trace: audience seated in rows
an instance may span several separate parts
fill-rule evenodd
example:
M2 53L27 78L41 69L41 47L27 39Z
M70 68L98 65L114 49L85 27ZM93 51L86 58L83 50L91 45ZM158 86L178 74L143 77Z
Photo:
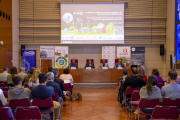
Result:
M48 80L46 84L47 86L51 86L55 89L53 90L56 91L58 93L59 97L60 105L62 101L62 92L60 87L59 84L55 83L54 80L54 73L53 72L49 72L47 73L48 77Z
M66 80L69 80L70 82L70 86L71 84L70 88L70 92L72 95L73 82L73 78L71 74L69 74L69 69L66 68L66 70L65 68L63 73L60 77L60 79L64 80L62 81Z
M7 104L7 100L4 95L2 90L0 88L0 100L3 106L5 106Z
M30 99L31 99L31 92L29 88L24 88L22 85L22 78L19 76L15 76L13 79L13 81L14 87L10 87L8 93L8 101L15 99L19 99L18 100L27 98Z
M126 91L127 87L132 87L133 88L140 87L140 88L146 85L146 82L141 78L137 76L138 71L137 68L134 67L130 70L132 70L132 76L127 76L124 83L124 93ZM129 99L127 102L129 106L129 109L128 107L127 111L131 110L131 107L133 106L129 105ZM130 95L126 96L130 98L132 96Z
M51 99L54 95L54 88L50 86L48 86L46 85L48 78L47 74L43 73L40 73L39 78L39 83L40 83L39 85L34 87L31 89L31 93L33 97L34 98L38 98L43 99L51 97ZM60 117L60 104L58 102L54 101L53 100L54 108L54 114L55 118L53 119L59 119ZM52 108L38 108L41 110L47 110Z
M119 92L118 95L118 99L120 102L121 103L122 103L123 97L123 88L125 79L127 78L128 70L127 68L123 68L123 75L119 80L118 88Z
M24 84L28 84L29 83L29 79L32 77L33 73L33 71L37 68L33 67L29 70L28 76L27 74L24 78Z
M147 84L140 89L140 98L155 99L159 99L160 102L162 102L161 90L156 86L157 84L157 79L155 75L151 75L148 77ZM142 112L148 113L152 113L153 111L153 109L141 109ZM148 120L152 118L150 116L146 116L146 119Z
M147 82L147 75L146 77L145 72L143 68L139 68L138 71L138 76L142 78L143 80Z
M62 94L64 97L63 91L65 91L64 87L63 80L58 78L59 73L59 69L55 68L53 69L54 77L54 82L58 84L59 84L59 85L61 89Z
M37 67L33 72L33 74L31 78L29 80L28 86L31 87L33 87L39 85L39 77L40 71Z
M13 80L12 80L16 75L17 77L18 72L17 74L17 68L16 67L12 67L11 70L11 74L7 76L7 81L8 87L14 87Z
M25 69L26 68L22 67L20 69L20 73L19 71L18 76L21 76L22 80L22 83L24 81L24 77L28 75L25 73Z
M157 84L163 84L164 83L162 78L159 73L158 69L153 69L152 72L152 74L156 76L157 78Z
M7 82L7 76L9 75L8 70L8 69L9 68L5 67L4 66L3 71L4 72L0 73L0 81L5 82Z
M162 90L162 95L163 97L167 97L173 100L178 99L176 98L180 98L180 85L176 82L177 76L177 72L176 71L172 69L173 70L170 70L168 74L168 78L170 79L170 83L164 86L163 86L161 90Z

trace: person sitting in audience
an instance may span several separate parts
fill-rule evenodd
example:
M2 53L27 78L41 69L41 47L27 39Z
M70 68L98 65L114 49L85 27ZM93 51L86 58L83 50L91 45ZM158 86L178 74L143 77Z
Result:
M140 90L140 98L146 98L151 100L152 99L159 99L160 104L162 101L161 90L156 86L157 84L157 79L155 75L150 75L148 78L146 86L143 86ZM152 113L153 111L153 109L141 109L142 112L148 113ZM150 116L146 116L146 119L148 120L152 118Z
M9 101L15 99L19 99L17 100L28 98L30 101L31 97L31 92L29 88L24 88L22 85L22 78L19 76L15 76L13 79L13 81L14 87L10 87L8 91L8 99Z
M139 68L138 71L138 77L140 77L145 81L147 82L147 75L146 77L145 72L143 68Z
M25 73L25 68L23 67L20 68L20 73L18 73L18 76L21 76L22 80L23 81L24 81L24 77L28 74Z
M52 72L53 68L51 67L49 67L48 70L48 72Z
M121 58L120 60L119 58L118 63L115 64L114 68L123 67L125 67L124 64L123 65Z
M61 75L60 78L61 79L64 81L67 80L69 81L71 85L70 88L70 92L72 95L73 83L73 78L71 74L69 74L69 69L65 68L67 69L64 69L64 74Z
M1 88L0 91L0 100L3 106L5 106L7 103L7 99L6 99L2 90Z
M180 85L176 82L177 76L177 72L175 70L171 69L168 74L169 80L170 78L170 83L162 87L161 92L162 90L162 95L163 97L167 97L173 100L177 99L175 98L180 98Z
M40 71L37 67L33 72L33 74L31 78L29 80L28 86L31 87L33 87L39 85L39 77Z
M85 68L88 67L95 68L94 63L92 63L92 62L89 58L88 63L86 63Z
M102 62L99 67L101 68L104 67L108 67L109 69L108 63L105 62L105 59L102 59Z
M12 67L11 70L11 74L7 76L7 81L8 87L14 87L13 80L12 80L16 75L17 77L18 72L17 74L17 68L16 67Z
M78 64L76 62L75 64L75 59L72 59L72 62L69 64L68 68L74 67L78 68Z
M28 76L27 74L24 78L24 84L28 84L29 83L29 79L32 77L33 73L33 71L37 68L33 67L29 70Z
M53 72L49 72L47 73L48 77L48 80L46 84L47 86L51 86L54 88L54 92L55 91L58 93L59 97L60 105L62 101L62 92L60 86L56 83L54 81L54 76Z
M33 97L34 98L38 98L43 99L51 97L51 98L55 95L54 92L54 88L52 86L48 86L46 85L48 78L47 74L43 73L40 73L39 78L40 85L39 83L39 85L34 87L31 89L31 93ZM55 115L54 119L56 120L59 119L60 115L60 103L59 103L55 101L53 101L54 107L54 117ZM38 108L41 110L47 110L52 108L46 108L42 107L44 108Z
M152 71L152 75L153 73L157 78L157 84L163 84L164 83L162 78L159 74L159 73L158 69L153 69Z
M8 73L8 68L6 67L3 68L3 73L0 73L0 81L7 82L7 76L11 74Z
M123 90L124 82L126 78L128 73L128 69L127 68L123 68L123 75L119 80L118 91L119 89L118 98L120 101L120 103L122 103L123 97Z
M65 91L64 87L63 80L58 78L59 73L59 69L55 68L54 70L53 68L54 78L54 82L58 84L59 84L60 88L61 88L62 94L63 95L66 95L64 94L63 93L63 91Z
M132 70L132 76L130 76L126 77L124 84L124 93L126 91L127 87L132 87L133 88L140 87L140 88L146 85L146 82L141 78L137 76L138 71L137 68L134 67L130 70ZM133 107L129 105L129 101L127 101L127 102L129 106L129 109L128 107L127 111L131 110L131 107ZM131 95L127 95L127 97L131 97Z

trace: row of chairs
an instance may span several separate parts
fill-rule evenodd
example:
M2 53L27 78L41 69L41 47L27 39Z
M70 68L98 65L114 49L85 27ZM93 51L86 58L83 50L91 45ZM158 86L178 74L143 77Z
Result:
M134 88L128 87L126 91L125 95L130 95L131 93L131 98L127 98L127 97L125 98L130 100L130 104L136 106L140 107L138 108L140 109L136 109L136 113L138 113L138 117L139 119L139 114L144 115L152 115L152 113L145 113L140 110L141 109L153 109L156 107L154 106L159 106L160 104L158 99L154 99L150 100L143 98L140 100L140 97L139 92L140 88L138 87L139 88ZM163 100L161 108L156 108L159 109L169 110L169 109L166 108L168 107L162 107L163 106L175 106L176 108L170 108L170 110L171 112L171 109L180 109L180 99L172 100L170 98L166 98ZM132 114L132 110L131 108L131 112ZM130 113L129 111L129 115L130 117ZM167 116L163 116L166 117L167 119ZM124 108L123 109L124 111ZM156 112L155 113L156 115Z
M11 108L14 113L16 117L17 107L18 108L21 108L23 112L23 108L19 106L22 106L26 108L31 108L31 103L30 105L29 99L22 99L20 100L10 100L9 103L9 108ZM51 98L40 99L38 98L34 98L33 101L32 106L36 106L36 107L40 108L40 107L53 108L54 104L53 106L53 102ZM8 116L3 116L4 115L2 114L3 112L4 114L3 109L7 107L3 107L1 105L0 109L0 112L1 116L0 114L0 119L4 119L6 120L6 118L4 118ZM51 109L44 111L40 111L40 114L48 114L53 112L54 110L52 109ZM35 118L23 118L26 119L37 119ZM9 113L6 114L9 114L10 117L11 115L10 111ZM2 105L1 101L0 102L0 106L1 104ZM20 114L23 116L24 116L24 114ZM14 111L16 111L16 112L14 112Z

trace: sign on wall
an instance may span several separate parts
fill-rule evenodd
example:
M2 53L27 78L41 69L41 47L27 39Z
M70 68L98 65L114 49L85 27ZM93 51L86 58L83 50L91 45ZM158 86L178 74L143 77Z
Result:
M131 53L132 65L138 65L138 68L142 67L145 71L145 47L132 47L131 49Z
M131 54L131 49L130 51L131 47L129 46L121 46L123 47L118 46L117 49L117 58L130 58Z
M115 46L102 46L102 59L107 59L108 60L109 68L113 68L115 63Z
M68 56L69 58L68 50L68 46L55 46L55 68L64 68L68 67Z
M25 68L25 72L28 73L30 69L30 68L35 67L36 67L36 50L23 50L23 67Z
M52 67L54 67L54 46L40 46L40 59L52 59ZM40 61L41 63L41 60Z

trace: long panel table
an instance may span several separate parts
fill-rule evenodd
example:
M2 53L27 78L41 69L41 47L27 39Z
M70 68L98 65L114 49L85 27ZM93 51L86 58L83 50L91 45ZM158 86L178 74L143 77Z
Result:
M70 73L72 76L74 80L74 83L117 83L120 77L124 76L123 75L122 69L89 69L91 70L85 69L74 69L76 70L70 69ZM63 74L63 70L65 69L59 69L59 75ZM131 72L129 68L128 73L128 75L131 75Z

